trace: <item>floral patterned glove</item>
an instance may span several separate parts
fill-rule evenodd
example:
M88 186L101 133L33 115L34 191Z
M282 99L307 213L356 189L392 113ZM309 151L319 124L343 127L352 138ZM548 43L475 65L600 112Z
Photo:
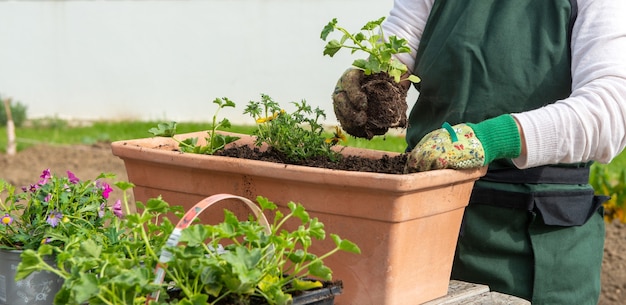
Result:
M443 127L428 134L420 141L408 155L405 172L411 172L450 168L457 169L477 168L488 164L495 159L504 158L514 158L520 155L521 149L521 142L518 128L512 116L507 114L475 124L468 123L451 126L446 122Z

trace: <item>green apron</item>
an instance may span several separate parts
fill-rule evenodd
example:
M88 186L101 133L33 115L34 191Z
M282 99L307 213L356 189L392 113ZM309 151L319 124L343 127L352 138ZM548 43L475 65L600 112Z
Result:
M431 12L418 49L414 71L423 81L418 85L419 97L410 114L406 140L411 149L426 133L440 127L444 121L454 124L465 122L475 123L506 113L520 112L538 108L571 95L570 54L570 33L577 10L569 0L436 0ZM517 170L509 160L496 160L491 164L487 175L476 183L464 220L453 268L452 278L489 285L492 290L525 298L536 304L597 304L600 288L600 277L604 238L604 224L600 207L604 198L595 196L588 182L589 164L562 164L525 170Z

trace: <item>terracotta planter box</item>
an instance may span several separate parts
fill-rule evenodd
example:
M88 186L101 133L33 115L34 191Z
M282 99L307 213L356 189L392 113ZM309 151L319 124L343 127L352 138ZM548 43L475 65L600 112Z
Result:
M399 175L333 170L225 157L188 154L172 151L176 144L172 139L158 137L114 142L112 146L113 154L124 160L129 180L135 184L134 193L135 199L141 201L161 195L169 203L190 207L207 196L219 193L228 193L246 197L253 200L259 195L264 196L285 208L288 201L301 202L313 217L318 217L326 226L326 231L355 242L362 249L362 254L337 253L325 261L334 272L334 278L344 282L344 291L334 302L341 305L395 305L418 304L446 295L459 228L474 182L485 173L485 169L457 171L453 170L442 170L403 175ZM342 153L374 158L393 153L347 147ZM223 213L215 213L201 220L206 223L222 221ZM329 250L333 242L328 238L324 243L318 243L319 251ZM206 132L178 135L181 139L192 137L205 138ZM223 206L243 215L248 213L238 205L229 206ZM252 137L240 135L239 143L251 143Z

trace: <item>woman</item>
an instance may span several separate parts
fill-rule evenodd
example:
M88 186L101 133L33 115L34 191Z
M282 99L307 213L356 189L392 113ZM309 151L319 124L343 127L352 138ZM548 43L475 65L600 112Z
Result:
M535 304L597 304L600 291L600 277L604 238L604 226L601 205L605 198L596 196L588 183L589 165L594 161L607 163L626 147L626 0L396 0L383 26L385 34L406 39L414 53L397 55L423 81L417 86L419 97L410 114L406 140L411 151L407 166L410 172L444 168L468 168L489 165L488 174L476 183L465 217L457 248L452 276L456 279L489 285L492 290L523 297ZM356 79L347 76L339 82Z

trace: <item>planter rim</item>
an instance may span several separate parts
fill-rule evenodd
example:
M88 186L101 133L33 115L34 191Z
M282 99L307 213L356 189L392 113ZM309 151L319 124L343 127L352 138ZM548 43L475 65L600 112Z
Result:
M185 153L171 150L178 147L173 139L165 137L146 138L116 141L111 144L112 153L123 159L132 159L140 162L145 161L194 170L195 169L207 169L224 172L232 172L235 168L238 173L257 177L284 180L297 180L303 183L320 182L320 176L324 177L322 184L329 186L344 187L360 187L375 190L388 191L392 188L396 193L412 192L418 189L423 189L472 180L476 180L486 173L487 167L465 170L458 170L446 169L407 174L393 174L339 170L278 163L231 157ZM360 148L346 147L342 152L343 154L370 157L394 156L400 153ZM181 138L194 137L202 138L207 132L196 132L176 135ZM226 134L238 136L250 139L250 135L222 132ZM246 139L241 139L230 144L246 145Z
M467 170L457 170L447 169L408 174L393 174L339 170L278 163L240 158L187 153L171 150L178 147L175 141L166 137L154 137L137 139L117 141L110 144L113 154L123 159L133 159L139 161L146 161L183 168L193 169L207 169L224 172L232 172L235 167L239 174L283 180L297 180L303 183L320 182L319 177L324 175L323 184L330 186L345 187L362 187L371 190L380 190L389 191L390 188L399 193L408 192L448 184L451 180L457 183L477 179L486 173L486 167ZM346 147L342 153L348 155L379 157L385 155L394 156L400 154L396 152L388 152L362 148ZM225 132L221 133L242 137L243 140L234 141L231 145L244 145L251 142L249 135ZM207 135L204 131L177 135L178 138L197 137L201 139Z

